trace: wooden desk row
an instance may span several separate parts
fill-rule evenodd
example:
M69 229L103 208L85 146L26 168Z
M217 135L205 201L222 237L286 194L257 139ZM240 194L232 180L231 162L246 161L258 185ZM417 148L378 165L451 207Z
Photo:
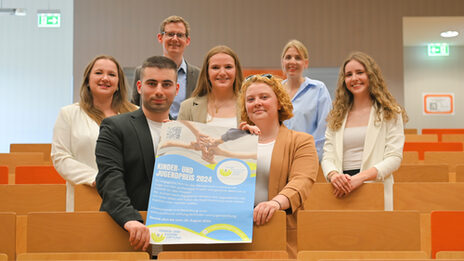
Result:
M379 258L426 259L430 257L428 250L423 248L423 230L421 214L415 211L313 211L305 210L298 213L298 241L299 259L304 260L360 258ZM122 229L104 212L84 212L76 213L50 212L48 213L31 213L26 216L25 230L27 235L24 249L18 251L16 233L18 224L14 213L0 213L0 253L6 253L13 261L16 254L31 253L57 253L72 252L81 253L82 259L87 258L85 253L118 252L133 252L128 242L128 233ZM284 211L279 211L268 224L254 228L253 244L180 245L163 246L163 251L158 255L159 259L178 259L251 258L286 259L286 219ZM432 212L430 221L432 234L432 255L439 251L444 251L458 248L464 251L464 229L453 229L461 225L464 211L459 212ZM138 256L137 259L147 259L148 254L139 252L142 256ZM435 230L440 231L440 235L434 234ZM115 256L111 259L123 260ZM71 258L77 259L78 255Z
M424 182L406 183L395 183L393 186L394 210L417 210L424 213L434 210L464 210L464 183L434 182ZM0 212L13 212L24 215L29 212L46 211L65 211L66 185L49 185L0 185L0 198L9 200L0 200ZM315 210L384 210L383 183L366 183L347 197L338 199L332 195L332 185L327 183L314 183L304 209ZM84 185L77 185L75 189L75 211L95 211L99 210L101 199L95 189Z

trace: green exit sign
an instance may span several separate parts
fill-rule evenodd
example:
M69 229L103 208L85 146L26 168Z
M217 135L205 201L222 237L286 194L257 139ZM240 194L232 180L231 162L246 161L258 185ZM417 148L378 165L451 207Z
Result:
M60 27L61 21L61 14L59 13L38 13L38 27L44 27L53 28Z
M428 44L428 56L449 56L449 44L445 43L430 43L432 44Z

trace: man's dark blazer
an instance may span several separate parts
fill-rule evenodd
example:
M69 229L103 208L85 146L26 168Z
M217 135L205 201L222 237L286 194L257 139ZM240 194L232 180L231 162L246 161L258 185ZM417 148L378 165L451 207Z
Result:
M197 83L200 71L198 67L191 64L190 64L186 61L187 68L186 87L186 99L190 97L191 94L195 88ZM136 105L141 106L140 95L137 90L137 81L140 80L140 74L141 66L138 66L135 71L134 75L134 79L132 89L132 94L131 103L135 104Z
M98 167L98 173L96 179L97 190L102 198L102 204L100 210L107 211L118 224L123 227L126 222L132 220L144 221L138 211L143 211L147 210L152 177L154 168L155 158L152 138L146 117L141 109L133 112L122 114L104 119L100 126L100 132L96 146L96 160Z

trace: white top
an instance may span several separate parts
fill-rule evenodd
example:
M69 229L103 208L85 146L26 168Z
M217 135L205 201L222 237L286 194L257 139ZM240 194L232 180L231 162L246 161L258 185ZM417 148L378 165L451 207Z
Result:
M158 143L159 145L161 131L162 123L153 121L147 118L147 120L152 138L154 150L154 155L156 156L157 149Z
M405 140L403 122L401 113L397 114L397 119L385 120L380 112L380 121L377 121L376 109L373 105L369 116L369 120L365 137L365 141L362 158L361 171L374 167L379 171L375 181L384 183L384 196L385 210L393 210L393 172L400 167L402 157L404 141ZM342 172L343 166L343 134L345 129L346 119L346 114L340 129L334 131L328 127L326 131L326 140L324 146L324 152L321 164L325 177L332 171Z
M258 143L257 154L257 164L255 194L255 206L261 202L268 200L268 185L270 169L273 149L275 143L275 139L274 141L267 143Z
M60 111L54 127L52 143L51 156L54 166L57 171L66 181L67 188L66 201L66 211L70 212L74 211L74 184L84 184L91 185L95 180L98 171L95 154L96 141L99 134L99 125L87 115L80 107L78 103L63 107Z
M361 168L363 151L365 138L367 129L367 126L361 126L359 127L353 127L345 128L343 135L343 170L353 170Z
M237 128L237 118L235 117L225 118L213 117L208 113L207 115L206 124L209 125L222 127L233 128Z

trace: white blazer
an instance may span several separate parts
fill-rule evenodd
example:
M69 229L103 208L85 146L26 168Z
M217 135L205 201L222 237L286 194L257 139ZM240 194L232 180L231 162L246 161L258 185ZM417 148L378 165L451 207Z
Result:
M70 212L74 211L74 184L84 184L91 185L95 180L98 171L95 154L96 141L99 134L99 125L85 113L77 103L63 107L60 111L54 127L51 155L54 167L57 171L66 181L67 188L66 197L66 210Z
M383 115L380 116L381 120L376 122L376 108L373 106L370 113L364 145L360 172L375 166L378 171L376 181L384 183L384 203L385 210L393 210L393 179L392 172L398 169L402 161L403 149L405 139L404 134L403 122L401 113L397 115L397 119L387 121L383 119ZM326 134L326 138L323 157L321 164L325 178L332 171L343 173L343 134L345 127L347 117L345 116L341 127L336 132L327 127Z

